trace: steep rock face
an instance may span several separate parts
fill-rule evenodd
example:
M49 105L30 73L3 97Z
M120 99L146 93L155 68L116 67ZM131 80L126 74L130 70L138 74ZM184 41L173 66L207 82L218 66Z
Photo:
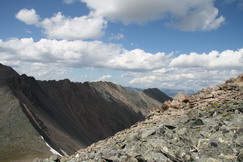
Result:
M138 92L133 90L128 89L116 84L108 82L92 82L90 83L86 83L88 84L92 87L96 89L99 93L104 98L108 101L114 100L122 105L126 105L133 110L138 113L140 113L146 116L149 108L156 108L160 107L162 103L170 99L171 98L165 98L165 97L162 92L158 90L157 92L152 95L149 95L149 93L142 92Z
M61 161L122 161L168 161L179 162L196 161L200 162L209 161L243 161L243 78L243 74L238 77L230 80L221 85L205 89L187 98L187 100L177 100L177 107L170 103L166 103L168 108L159 112L157 111L147 119L134 125L129 129L119 132L114 136L93 144L87 148L80 150L72 156L62 158ZM43 161L48 162L48 159Z
M14 160L18 160L31 161L33 158L38 157L46 158L52 155L52 153L49 148L36 130L32 125L22 110L18 100L12 93L9 87L5 86L0 86L0 131L1 129L0 138L0 160L1 162Z
M168 96L164 93L162 92L157 88L148 88L150 89L146 89L142 91L148 96L158 101L159 102L163 103L164 102L170 100L172 100L172 98Z
M38 82L38 85L44 89L50 100L55 101L53 107L49 108L52 112L52 119L62 127L64 131L66 131L73 136L73 138L77 140L79 144L84 147L89 145L94 142L104 138L110 136L119 131L128 127L136 122L144 119L143 115L135 112L130 109L125 105L118 102L113 98L109 100L103 97L93 88L87 83L83 84L79 83L72 83L68 80L65 80L56 82L54 81L42 82ZM56 142L62 144L62 142L58 141ZM72 151L78 150L76 148ZM49 104L45 106L49 106Z
M69 154L75 150L83 147L84 144L76 140L76 139L73 133L73 128L71 125L69 129L69 122L73 121L72 117L63 119L63 115L65 115L68 117L69 113L64 110L58 105L58 101L54 101L48 94L39 84L34 78L24 75L13 79L9 81L9 85L12 90L14 94L19 100L22 106L22 108L26 115L29 119L40 135L44 137L45 141L60 153L65 154L65 153Z
M106 82L102 83L73 83L68 80L54 81L36 81L33 77L29 77L25 75L20 76L9 67L1 65L0 68L0 78L1 83L7 86L15 98L20 103L16 110L23 112L30 125L35 128L36 132L45 139L43 141L48 143L53 148L63 155L74 153L77 149L83 148L97 141L112 135L119 131L129 127L133 124L144 119L148 108L156 108L161 106L161 103L151 98L144 94L129 90L115 84ZM10 113L6 118L15 118L15 114ZM47 150L48 156L50 153L49 148L42 150ZM3 94L1 99L5 99L5 94ZM19 138L25 138L23 133ZM8 104L3 107L8 107L12 109ZM10 132L14 133L14 129Z

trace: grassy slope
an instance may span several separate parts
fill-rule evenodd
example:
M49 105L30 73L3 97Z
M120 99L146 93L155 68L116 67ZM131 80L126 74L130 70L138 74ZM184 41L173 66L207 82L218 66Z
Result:
M34 157L50 157L51 153L45 143L41 138L39 134L33 127L24 113L21 108L19 102L12 93L8 86L4 85L5 84L0 84L0 162L16 160L21 160L25 159L24 162L28 159L33 160Z

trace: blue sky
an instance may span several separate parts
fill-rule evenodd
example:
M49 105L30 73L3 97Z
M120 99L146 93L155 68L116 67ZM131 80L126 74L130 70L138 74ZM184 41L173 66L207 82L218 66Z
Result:
M1 0L0 5L0 20L1 24L0 41L0 62L13 67L21 74L25 73L41 80L58 79L68 78L73 81L111 81L122 85L143 88L152 87L165 88L192 89L196 90L221 83L226 79L237 75L243 72L243 0L183 0L179 2L175 0L125 0L121 1L115 0L50 0Z

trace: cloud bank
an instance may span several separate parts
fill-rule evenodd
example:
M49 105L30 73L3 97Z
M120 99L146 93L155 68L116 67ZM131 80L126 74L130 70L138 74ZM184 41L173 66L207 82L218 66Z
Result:
M75 68L89 68L104 69L126 71L145 71L157 68L161 66L168 56L164 53L154 53L156 54L147 53L140 49L136 49L129 51L125 49L120 45L114 44L107 44L100 41L78 41L56 40L42 39L38 42L34 42L32 38L25 38L21 39L14 39L4 42L0 40L0 52L1 56L0 61L14 61L16 60L26 62L34 62L50 64L54 63L63 66Z
M202 54L198 53L183 54L178 56L173 55L173 53L167 54L163 52L153 53L149 53L139 49L128 50L117 44L107 44L100 41L84 41L78 40L74 41L41 39L40 41L34 42L32 38L25 38L21 39L14 39L6 41L0 40L0 62L15 67L18 71L44 79L54 79L66 73L71 69L78 68L84 68L104 70L124 71L123 78L130 78L129 83L133 85L137 85L141 84L152 85L159 87L172 87L174 86L183 88L187 87L188 88L194 87L199 88L213 84L217 84L221 81L243 72L243 48L235 51L231 50L221 51L223 52L214 51ZM109 79L110 76L105 76L100 79Z
M113 75L104 75L102 76L95 81L109 81L110 78L111 80L112 76Z
M243 49L239 49L238 51L227 50L222 52L221 53L217 51L213 51L207 54L202 54L192 53L188 55L184 54L181 55L171 61L170 66L186 68L191 67L200 67L208 69L236 69L234 70L240 69L238 70L242 69L243 57Z

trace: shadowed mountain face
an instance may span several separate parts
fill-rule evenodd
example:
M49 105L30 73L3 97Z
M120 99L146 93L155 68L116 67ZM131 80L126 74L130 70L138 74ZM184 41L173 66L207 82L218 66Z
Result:
M154 88L148 88L150 89L146 89L142 91L148 96L158 101L158 102L162 102L162 103L169 100L172 100L172 98L171 98L159 90L160 89Z
M51 153L44 143L46 142L53 148L62 154L70 154L95 142L112 135L119 131L129 127L138 121L144 120L147 113L148 108L157 108L161 106L161 100L155 100L154 97L150 97L143 92L138 92L124 88L118 85L109 82L79 83L71 83L68 79L59 81L36 81L33 77L29 77L25 75L20 76L11 68L0 64L0 81L2 89L0 89L1 94L1 100L7 99L0 107L3 112L7 109L12 111L13 107L10 103L15 101L17 107L18 113L10 113L4 116L0 113L0 118L6 120L0 123L0 127L6 129L7 125L2 123L10 122L6 119L14 118L18 118L20 111L25 121L22 125L27 125L36 134L30 133L29 135L34 137L39 140L42 144L31 150L43 150L44 155L49 156ZM13 140L22 142L29 139L22 132L18 140L13 136ZM17 128L20 123L13 121L12 126L8 128L12 131L8 135L12 136L15 130L11 130L11 128ZM6 88L13 98L6 98L6 93L2 93ZM18 146L28 150L31 146L31 142L22 147L20 143ZM1 132L0 146L7 136ZM0 154L6 150L7 145L0 147ZM21 132L27 131L25 128ZM43 136L44 140L39 137ZM8 154L7 152L2 154Z

